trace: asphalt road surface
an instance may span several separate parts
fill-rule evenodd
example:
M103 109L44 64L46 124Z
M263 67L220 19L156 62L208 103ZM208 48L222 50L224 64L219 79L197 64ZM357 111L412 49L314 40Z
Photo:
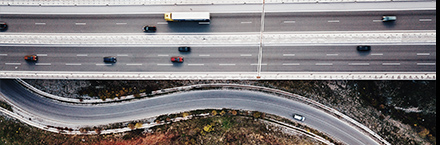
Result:
M28 91L14 80L4 79L0 81L0 92L17 106L37 116L41 119L48 119L59 122L63 122L67 126L87 125L92 126L146 118L169 113L179 112L197 109L214 108L227 108L251 110L259 111L277 115L292 119L292 114L297 113L306 117L304 123L316 129L326 133L348 144L378 144L370 138L359 132L338 119L312 107L298 102L275 96L258 92L229 90L215 90L195 91L179 93L124 103L95 106L69 105L38 96Z
M68 71L103 72L107 71L118 72L256 72L258 63L258 47L254 46L192 47L192 52L179 52L176 47L69 47L20 46L0 46L0 70L11 71ZM356 51L356 45L348 45L336 46L331 46L267 46L263 47L262 60L262 72L375 72L379 71L386 72L436 72L436 45L372 45L371 51L365 52ZM39 58L38 62L26 62L22 57L29 54L36 54ZM117 56L118 63L103 63L103 56ZM184 63L173 63L169 60L171 56L184 56Z

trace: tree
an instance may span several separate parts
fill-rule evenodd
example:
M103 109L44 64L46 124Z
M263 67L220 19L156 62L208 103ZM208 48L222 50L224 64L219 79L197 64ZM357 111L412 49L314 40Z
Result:
M211 113L211 115L215 116L216 114L217 116L217 111L213 110Z
M129 123L128 126L128 128L132 129L131 130L135 129L135 125L131 123Z
M144 125L143 124L142 122L138 122L137 124L136 122L135 128L140 128Z

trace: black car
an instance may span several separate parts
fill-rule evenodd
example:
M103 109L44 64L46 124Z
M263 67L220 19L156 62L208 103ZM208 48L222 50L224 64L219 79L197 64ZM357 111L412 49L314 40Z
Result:
M2 30L6 30L8 26L7 25L5 22L0 22L0 32Z
M108 62L115 63L117 62L117 58L113 56L107 56L103 58L104 62Z
M147 25L143 27L143 31L146 32L156 32L156 26L151 26Z
M363 46L357 46L357 50L360 51L369 51L371 48L371 46L361 45Z
M181 52L187 52L191 51L191 48L189 47L178 47L178 50Z

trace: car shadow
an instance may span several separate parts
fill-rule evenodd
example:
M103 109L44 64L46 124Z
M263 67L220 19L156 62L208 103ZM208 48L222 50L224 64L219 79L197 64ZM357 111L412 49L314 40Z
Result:
M370 51L358 51L359 56L368 56L370 53Z
M383 25L388 28L392 28L395 27L395 21L390 21L388 22L383 22Z

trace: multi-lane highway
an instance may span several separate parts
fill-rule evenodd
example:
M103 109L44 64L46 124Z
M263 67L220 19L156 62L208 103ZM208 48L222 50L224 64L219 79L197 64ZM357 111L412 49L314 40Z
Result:
M0 70L31 71L98 71L107 72L111 71L120 72L256 72L258 63L258 46L200 47L192 47L192 52L179 52L176 47L99 47L50 47L8 46L2 47L2 52L0 52ZM372 45L372 50L367 52L358 52L355 45L341 46L337 45L335 46L267 46L263 48L262 65L262 72L286 72L319 71L335 72L340 71L348 72L397 71L417 72L415 71L435 72L436 53L436 49L435 45ZM39 58L38 62L26 62L22 57L28 54L37 54ZM119 59L117 63L103 63L103 56L115 56ZM184 63L173 63L169 60L171 56L184 56Z
M269 113L292 119L292 114L297 113L302 115L307 118L304 123L312 127L348 144L378 144L370 137L365 135L339 119L313 107L291 100L263 93L248 91L218 90L194 91L168 95L124 103L92 106L71 105L54 101L53 100L38 96L28 91L14 80L0 80L0 92L13 104L30 113L38 117L31 120L45 120L42 122L51 122L62 123L58 126L76 127L81 126L94 126L103 125L125 121L136 120L160 115L197 109L214 108L227 108L251 110Z
M211 23L208 25L199 25L198 22L187 22L183 23L169 22L165 22L163 14L121 15L22 15L6 14L1 16L1 20L7 22L9 26L7 32L12 33L144 33L141 26L148 25L157 25L157 33L206 32L260 32L261 22L261 13L211 13ZM334 12L302 12L296 13L288 12L284 13L276 12L265 14L264 23L264 32L312 31L369 31L392 30L436 30L436 10L421 10L419 11L390 11ZM398 20L391 23L384 23L381 21L382 15L396 15Z

